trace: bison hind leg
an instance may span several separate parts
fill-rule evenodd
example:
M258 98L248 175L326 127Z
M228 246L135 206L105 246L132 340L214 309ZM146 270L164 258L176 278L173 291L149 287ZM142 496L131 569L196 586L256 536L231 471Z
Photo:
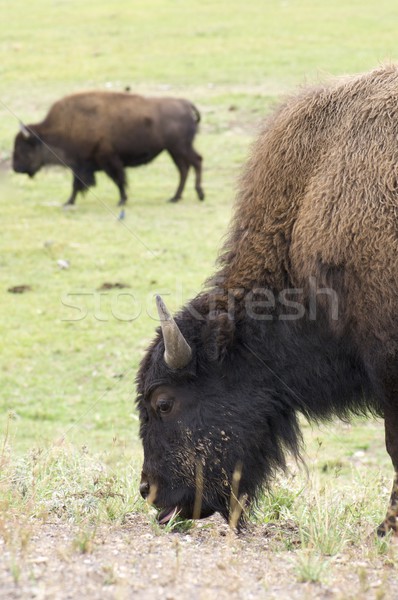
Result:
M383 536L391 531L398 535L398 438L397 434L398 422L398 407L397 403L398 395L398 382L395 374L397 365L395 360L392 369L395 373L387 379L386 390L386 398L387 402L384 409L385 438L387 451L392 461L395 473L389 504L385 518L382 524L378 527L377 532L378 536Z
M188 156L191 164L195 171L195 189L197 193L199 200L202 201L204 200L205 196L201 183L202 171L202 156L197 153L193 148L191 148Z
M176 202L181 199L190 167L192 166L195 171L195 189L200 200L204 200L205 195L201 186L202 168L202 157L195 151L191 145L168 150L179 172L180 178L179 184L174 196L168 202Z
M168 200L168 202L176 202L180 200L184 189L188 173L189 168L189 164L184 155L178 152L173 151L169 151L172 158L179 172L180 180L176 191L173 197Z

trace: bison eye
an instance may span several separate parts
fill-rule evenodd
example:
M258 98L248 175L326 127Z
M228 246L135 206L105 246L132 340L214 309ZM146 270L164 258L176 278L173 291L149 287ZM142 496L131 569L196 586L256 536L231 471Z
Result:
M157 410L161 415L165 415L169 413L171 411L173 404L173 399L169 398L160 397L156 402L156 406Z

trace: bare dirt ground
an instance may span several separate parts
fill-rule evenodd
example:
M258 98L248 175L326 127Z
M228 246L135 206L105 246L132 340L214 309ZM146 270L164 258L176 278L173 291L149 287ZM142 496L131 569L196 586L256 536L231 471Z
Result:
M64 523L34 524L25 547L14 552L1 540L0 545L0 598L9 600L31 598L40 599L141 599L150 600L158 598L168 600L246 599L261 598L284 600L350 599L354 600L398 598L398 575L390 555L371 555L371 544L367 535L361 548L350 548L326 562L326 570L320 583L300 582L297 572L297 550L277 549L276 540L288 535L293 546L296 534L288 523L253 527L243 535L236 536L218 517L199 523L187 533L157 533L144 515L134 515L124 526L101 527L87 536L87 531Z

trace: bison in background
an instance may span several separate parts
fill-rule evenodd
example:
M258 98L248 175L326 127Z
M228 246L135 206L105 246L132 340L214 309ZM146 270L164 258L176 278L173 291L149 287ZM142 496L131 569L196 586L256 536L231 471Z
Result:
M175 202L181 198L190 166L195 169L195 188L200 200L205 199L201 184L202 158L194 149L192 145L200 119L199 111L188 100L173 98L150 98L132 94L101 91L93 91L74 94L63 98L52 106L45 119L41 123L21 126L21 130L16 136L13 155L13 167L16 172L25 173L32 177L43 165L58 164L71 168L73 175L73 190L65 205L74 205L78 192L83 192L89 187L95 185L95 171L103 171L116 183L120 193L119 206L127 202L124 167L133 167L149 163L164 150L168 151L179 171L180 179L176 192L170 201Z
M255 498L261 486L269 484L275 469L285 466L285 452L300 453L299 413L314 421L370 412L384 417L387 449L396 473L388 513L377 532L382 535L391 529L397 533L398 495L398 66L387 66L363 75L341 79L322 87L303 90L283 103L268 119L244 170L230 231L219 260L219 270L204 290L172 318L161 299L157 299L161 327L142 361L137 378L140 433L145 451L140 490L159 510L158 521L166 524L177 510L183 517L205 517L217 511L230 520L236 506L241 510Z

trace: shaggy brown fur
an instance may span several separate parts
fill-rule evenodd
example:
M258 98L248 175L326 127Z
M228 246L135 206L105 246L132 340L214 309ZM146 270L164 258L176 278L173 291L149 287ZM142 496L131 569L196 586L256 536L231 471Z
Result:
M282 105L266 122L264 130L255 144L243 175L231 230L220 261L222 267L215 278L227 289L265 287L279 290L285 287L307 288L309 275L316 277L319 287L339 285L344 296L345 315L359 342L376 349L380 358L394 355L397 349L398 331L397 307L398 289L398 67L389 66L355 77L338 80L327 87L305 90Z
M180 174L180 183L171 201L176 201L181 198L190 165L194 168L196 174L195 187L200 200L204 198L201 182L201 156L197 154L192 145L200 118L199 112L194 105L186 100L174 98L149 98L127 93L95 91L74 94L61 99L53 105L43 122L27 126L16 136L13 159L13 166L16 171L26 173L32 176L45 164L62 164L71 168L74 174L73 193L66 204L74 204L77 193L95 184L94 172L103 170L118 186L120 193L120 204L124 204L126 200L124 167L141 165L149 162L164 150L169 152Z

